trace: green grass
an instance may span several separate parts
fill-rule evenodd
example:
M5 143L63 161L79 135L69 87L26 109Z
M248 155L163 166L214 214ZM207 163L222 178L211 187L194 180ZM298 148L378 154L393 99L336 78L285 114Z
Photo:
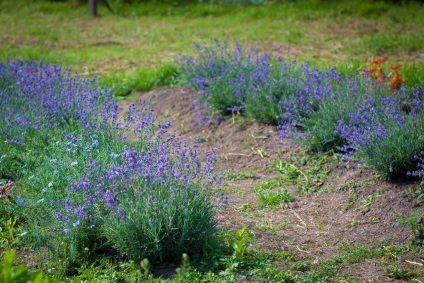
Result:
M0 3L0 24L2 31L0 38L0 61L10 56L29 59L43 59L52 63L72 67L74 71L83 72L88 69L90 74L101 74L141 69L171 63L178 53L193 54L192 42L207 42L214 37L222 38L226 36L247 46L256 46L259 50L268 51L279 46L283 47L279 53L286 57L288 45L292 56L296 56L301 60L307 60L320 67L325 68L336 65L351 71L365 66L367 62L380 56L387 56L391 62L402 62L409 71L404 76L412 83L419 81L423 74L424 26L424 7L416 3L398 6L380 2L360 1L322 1L316 0L285 2L273 5L241 6L228 6L215 4L199 5L165 5L146 3L129 6L112 1L114 15L101 6L99 11L101 16L95 19L90 17L87 7L70 2L20 1L25 5L15 5L13 0L5 0Z
M276 170L280 177L280 182L283 184L293 184L300 193L306 195L312 192L319 191L325 181L330 170L324 165L329 161L329 157L332 153L324 154L317 156L306 154L300 156L298 155L289 156L284 160L279 160L273 164L273 168Z
M255 177L254 173L249 169L247 169L241 172L225 171L223 174L223 179L226 180L239 180L250 179Z
M101 84L112 90L115 96L126 96L134 90L141 91L147 91L162 86L171 86L176 82L177 70L175 65L167 64L156 67L150 67L142 69L133 70L115 73L107 73L101 77Z
M279 206L285 203L291 202L293 199L290 193L287 188L282 187L278 190L275 189L283 184L277 179L267 180L259 183L256 189L256 193L259 200L262 206L274 208Z

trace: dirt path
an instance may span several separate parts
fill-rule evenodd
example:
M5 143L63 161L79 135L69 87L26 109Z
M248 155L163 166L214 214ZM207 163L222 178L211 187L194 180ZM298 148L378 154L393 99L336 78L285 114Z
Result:
M424 214L424 206L405 189L419 185L415 183L399 182L394 183L384 182L374 173L355 164L348 164L335 160L330 156L318 167L325 175L315 185L316 191L306 195L302 194L296 185L284 184L274 189L287 188L293 197L293 201L275 208L264 207L259 201L256 192L258 184L281 177L274 165L281 161L284 165L297 166L298 172L306 172L316 158L310 156L291 141L277 138L277 128L238 117L227 117L207 128L195 128L196 110L190 107L192 100L192 92L186 88L171 88L136 94L120 103L121 110L126 109L126 105L141 98L151 102L160 121L171 121L174 128L189 142L199 137L202 141L201 149L205 152L215 148L218 158L217 171L231 173L233 177L224 179L221 189L228 195L228 205L219 214L219 228L235 231L245 225L255 236L254 246L269 252L289 252L297 258L315 263L323 259L328 259L339 253L343 245L362 244L368 247L397 245L406 244L411 240L412 234L405 224L395 224L400 215L407 216L414 211ZM386 276L385 271L387 267L379 263L375 258L350 265L344 271L365 282L400 282ZM399 259L403 265L406 260L424 263L424 259L406 254L405 258ZM289 263L281 259L280 265L284 267ZM424 267L421 274L424 279Z

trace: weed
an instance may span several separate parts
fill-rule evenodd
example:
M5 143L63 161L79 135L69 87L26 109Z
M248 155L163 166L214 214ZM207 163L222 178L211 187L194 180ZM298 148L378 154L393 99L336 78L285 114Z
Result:
M286 203L293 201L293 199L290 192L289 192L287 188L283 188L282 187L280 191L275 191L270 189L258 188L256 191L256 193L260 202L261 202L262 206L269 207L275 207L280 205Z
M316 224L317 226L317 230L321 232L323 232L327 230L327 228L325 224L326 223L324 223L321 221Z
M393 265L386 268L385 273L388 277L395 279L407 280L416 276L417 275L413 272L400 268L396 265Z
M353 219L349 220L348 225L349 227L353 227L357 225L358 224L355 218L351 218Z
M353 206L356 202L358 198L358 193L349 193L349 194L345 202L345 203L342 204L342 209L346 210Z
M242 267L245 263L245 257L247 253L247 243L250 237L249 231L244 225L242 228L236 231L233 235L231 242L231 246L233 250L232 256L221 259L222 262L226 265L226 269L220 273L221 276L225 276L227 277L234 278L234 273Z
M274 164L274 169L279 173L280 177L280 181L283 183L293 183L301 193L306 194L317 191L321 187L324 182L329 171L325 166L327 159L327 155L322 155L317 157L306 156L300 157L302 158L292 156L285 160L281 160ZM302 168L306 165L306 170Z
M8 232L8 237L9 241L12 241L14 238L14 233L15 229L16 219L12 221L12 218L10 218L10 219L6 221L6 228Z
M265 220L261 223L256 224L255 228L260 231L277 231L281 228L279 227L269 223L267 220Z
M175 113L177 114L174 114L175 119L176 119L178 124L178 128L179 132L184 133L186 129L186 126L182 118L180 113Z
M234 252L234 258L239 261L243 259L247 248L246 243L249 238L249 232L248 232L246 227L242 227L241 229L235 232L234 237L234 241L232 245Z
M389 67L392 71L392 73L388 74L385 71L384 73L382 65L388 60L382 57L369 63L368 64L369 68L364 74L369 76L375 81L373 82L379 86L386 84L390 85L390 91L393 93L398 90L404 83L402 76L399 72L399 69L402 65L399 63L393 66Z
M408 217L403 220L408 226L409 230L411 231L413 235L413 240L412 238L413 244L424 246L424 216L419 216L421 215L417 212L412 212Z
M369 195L361 201L361 205L357 208L359 210L364 208L373 204L375 200L381 196L383 194L379 191L381 190L376 189L378 190L373 194Z
M342 190L353 189L375 184L376 180L375 178L369 178L369 179L362 181L353 181L345 183L339 186L336 190Z
M235 111L231 113L231 123L239 128L241 128L246 121L247 121L246 117L242 116L240 113L240 111ZM250 148L250 147L251 146L247 147Z
M281 229L284 230L288 228L290 224L290 221L284 220L286 221L282 221L279 226L280 226Z
M235 172L227 171L223 173L223 179L226 180L241 180L253 178L256 176L254 174L251 170L247 169L241 172Z

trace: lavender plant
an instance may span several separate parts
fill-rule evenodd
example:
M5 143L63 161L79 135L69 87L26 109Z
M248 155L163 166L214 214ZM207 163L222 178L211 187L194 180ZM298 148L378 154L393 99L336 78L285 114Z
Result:
M300 137L299 143L317 152L324 152L332 150L337 150L346 144L346 138L339 133L336 129L337 125L346 121L351 113L357 111L357 104L376 94L379 89L373 89L369 88L369 79L356 74L343 78L333 69L330 75L331 87L319 97L315 102L315 106L314 110L309 112L311 114L304 121L304 126L305 132L295 135ZM284 124L280 125L282 137L293 131L297 130L291 126L294 124L289 121L288 125Z
M156 124L152 110L143 101L140 108L131 104L125 117L118 118L116 103L107 89L98 88L98 82L70 76L70 71L63 72L57 67L35 62L14 61L0 67L2 106L8 113L1 113L1 123L0 143L21 152L13 158L20 157L19 174L14 176L17 184L11 194L23 202L4 201L2 208L19 218L19 222L27 228L26 239L34 245L47 247L56 258L56 270L61 275L70 272L69 268L92 262L98 253L115 252L133 259L165 260L179 257L183 252L200 255L208 251L215 235L215 210L226 203L224 195L211 195L209 188L217 183L218 177L213 171L215 156L212 151L203 157L198 148L198 143L191 147L174 133L168 133L170 123Z
M396 93L394 97L381 96L374 100L367 100L362 104L358 105L358 110L349 117L351 120L346 124L337 125L337 130L346 138L347 144L340 150L344 151L349 150L357 151L356 158L363 159L365 164L372 168L377 172L381 174L384 179L392 179L400 176L404 176L409 172L415 172L419 171L420 166L416 161L416 157L424 148L424 142L422 138L423 125L422 121L423 109L423 104L421 98L424 89L422 86L412 87L410 94L405 88ZM404 104L408 100L408 109L405 109Z
M245 97L244 88L240 89L240 81L248 81L246 74L249 74L248 66L242 65L245 55L240 45L236 46L234 53L229 52L228 40L221 44L216 38L213 41L214 47L201 46L195 43L194 46L199 53L197 60L191 57L181 56L176 61L179 63L183 81L201 91L196 98L197 102L205 102L210 103L214 110L224 114L239 109L243 106Z
M160 131L153 137L155 142L149 142L147 147L143 148L132 147L126 143L121 151L111 156L109 161L100 163L95 160L86 163L85 171L76 182L72 182L67 189L69 199L64 199L61 208L55 215L64 234L78 233L79 226L92 229L97 225L109 243L121 253L137 260L148 258L154 261L174 258L183 252L194 253L201 253L213 239L215 226L214 213L217 205L221 205L226 201L220 195L214 204L213 199L208 193L208 189L217 180L217 175L212 173L215 157L212 152L206 156L206 164L202 165L197 146L190 148L173 134L167 137L162 135L170 125L159 125Z

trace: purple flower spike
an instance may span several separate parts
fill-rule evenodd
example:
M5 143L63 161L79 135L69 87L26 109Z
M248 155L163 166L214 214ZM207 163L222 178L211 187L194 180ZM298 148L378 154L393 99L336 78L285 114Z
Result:
M56 213L56 216L58 220L63 221L67 221L68 219L68 217L60 213Z
M113 196L111 191L109 190L107 190L104 195L104 196L106 203L106 207L108 208L112 208L116 206L115 200Z

